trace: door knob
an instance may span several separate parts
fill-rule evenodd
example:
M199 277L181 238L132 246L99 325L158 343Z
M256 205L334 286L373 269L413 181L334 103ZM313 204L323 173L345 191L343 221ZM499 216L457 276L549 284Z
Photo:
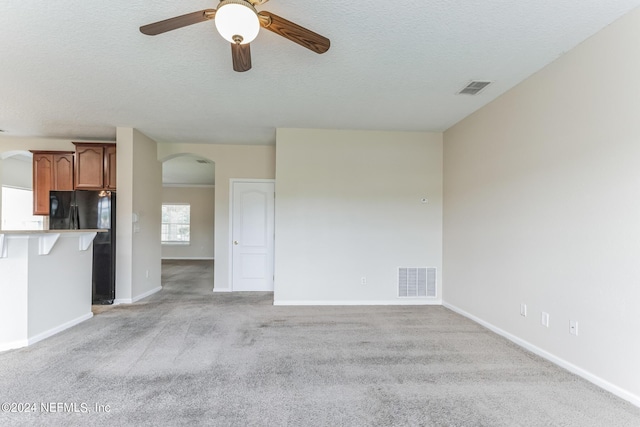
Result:
M237 240L233 242L234 245L238 245L239 243Z

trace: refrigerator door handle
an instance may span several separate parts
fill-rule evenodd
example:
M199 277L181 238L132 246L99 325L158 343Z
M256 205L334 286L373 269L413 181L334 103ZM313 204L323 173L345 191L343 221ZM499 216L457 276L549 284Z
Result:
M78 226L77 207L76 205L71 205L71 229L75 229L74 230L79 228Z

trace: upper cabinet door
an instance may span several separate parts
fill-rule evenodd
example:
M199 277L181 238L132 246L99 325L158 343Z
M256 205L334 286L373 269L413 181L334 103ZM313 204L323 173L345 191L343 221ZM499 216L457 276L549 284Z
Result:
M116 148L115 144L105 146L105 152L104 163L105 175L104 182L106 190L117 190L116 179L117 164L116 153Z
M33 211L34 215L49 215L49 192L51 188L52 182L53 154L47 154L33 153Z
M74 190L74 182L73 153L69 153L67 154L54 154L53 159L53 164L54 168L53 173L53 181L52 190Z
M104 145L80 144L76 143L75 189L104 189Z
M52 190L73 190L73 177L74 173L73 164L73 152L53 151L41 151L33 150L33 209L34 215L49 215L49 192Z

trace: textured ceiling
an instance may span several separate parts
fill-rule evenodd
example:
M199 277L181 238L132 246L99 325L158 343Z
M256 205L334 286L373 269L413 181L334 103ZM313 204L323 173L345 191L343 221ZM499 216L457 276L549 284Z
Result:
M345 1L341 0L273 0L257 8L278 14L331 39L331 48L325 55L316 54L270 32L263 30L251 45L253 69L245 73L232 72L230 46L217 33L213 22L202 23L153 37L142 35L137 27L174 16L216 6L217 0L113 0L108 2L92 0L3 0L0 4L0 126L6 136L40 136L79 139L115 138L115 126L135 127L159 142L273 144L277 127L442 131L479 108L639 4L640 0L490 0L479 2L452 0ZM472 79L484 79L496 82L476 97L454 94Z

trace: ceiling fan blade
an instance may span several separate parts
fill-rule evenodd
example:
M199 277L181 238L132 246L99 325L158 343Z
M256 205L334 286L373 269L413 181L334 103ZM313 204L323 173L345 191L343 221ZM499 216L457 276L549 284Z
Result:
M234 71L241 72L247 71L251 69L252 65L251 63L250 44L239 44L231 43L233 66Z
M156 35L180 28L190 25L209 20L214 18L216 11L215 9L206 9L201 11L195 12L167 19L140 27L140 31L144 34L149 35Z
M330 40L327 38L300 26L296 24L269 12L261 11L259 14L261 25L265 28L302 46L319 54L326 52L330 46Z

